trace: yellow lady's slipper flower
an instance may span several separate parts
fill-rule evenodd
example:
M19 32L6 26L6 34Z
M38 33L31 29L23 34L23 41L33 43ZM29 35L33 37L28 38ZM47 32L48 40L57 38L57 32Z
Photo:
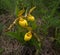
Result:
M29 26L28 25L28 24L27 20L26 20L22 18L20 18L19 22L20 26L25 27Z
M30 30L29 32L25 34L24 39L25 41L29 41L32 37L32 34Z
M28 20L33 21L35 20L35 17L31 15L28 15L27 18Z

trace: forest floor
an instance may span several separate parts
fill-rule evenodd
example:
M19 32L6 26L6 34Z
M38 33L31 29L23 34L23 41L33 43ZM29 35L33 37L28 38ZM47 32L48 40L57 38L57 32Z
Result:
M1 26L2 30L0 32L0 48L4 49L0 52L0 55L33 55L31 54L24 54L25 53L23 52L22 51L24 46L21 45L21 43L18 43L20 42L15 39L13 39L5 35L5 31L14 20L15 18L11 15L7 14L3 14L1 15L0 16L0 23L2 24L2 28ZM55 49L51 40L48 39L51 37L47 37L47 38L43 40L42 44L43 44L40 55L60 55L59 51L60 51L60 50L58 50ZM32 49L31 47L31 52L33 48L34 50L34 46ZM26 49L24 49L25 52ZM20 53L24 53L22 54ZM28 50L27 49L27 51L28 51ZM30 52L29 51L29 53L30 53Z

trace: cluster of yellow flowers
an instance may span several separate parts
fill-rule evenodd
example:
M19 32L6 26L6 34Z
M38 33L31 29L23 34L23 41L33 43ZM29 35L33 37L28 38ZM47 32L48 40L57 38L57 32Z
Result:
M23 17L23 16L19 16L19 24L21 27L26 28L29 27L28 21L34 21L35 20L35 17L30 14L27 14L27 16L26 17ZM24 39L25 41L29 41L32 38L32 32L31 29L25 34ZM32 12L33 8L30 10L30 13ZM27 20L29 20L27 21ZM26 18L26 19L25 19Z
M30 15L29 16L28 14L27 19L28 20L24 19L21 17L20 16L19 22L20 26L25 27L29 26L28 25L28 24L27 20L31 21L34 21L35 20L34 16Z
M28 23L26 19L25 18L24 20L21 16L19 20L19 25L22 27L28 27ZM32 37L32 33L30 29L25 35L24 38L25 41L29 41ZM26 17L28 18L27 19L33 21L35 20L34 16L30 15Z

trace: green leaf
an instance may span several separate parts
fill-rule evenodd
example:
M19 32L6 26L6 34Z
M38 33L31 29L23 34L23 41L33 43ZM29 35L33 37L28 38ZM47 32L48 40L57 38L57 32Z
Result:
M41 43L36 40L36 37L35 39L33 35L32 39L27 43L30 43L30 45L33 45L38 49L42 48L41 47Z
M36 21L32 22L31 21L31 26L33 30L36 30L37 26Z
M24 38L24 32L20 32L20 34L17 32L7 32L5 33L11 37L11 38L15 38L16 39L23 44L25 43Z
M59 42L60 45L60 33L57 33L56 39L58 43Z
M13 38L15 38L19 40L19 34L18 34L15 32L7 32L5 33Z
M4 49L0 48L0 55L2 53Z
M17 18L19 10L19 9L17 5L16 5L14 13L16 16Z

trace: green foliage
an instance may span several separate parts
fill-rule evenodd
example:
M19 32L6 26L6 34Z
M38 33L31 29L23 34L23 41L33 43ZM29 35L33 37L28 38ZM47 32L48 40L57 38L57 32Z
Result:
M17 26L17 30L14 32L9 32L11 31L7 32L6 33L6 34L13 38L17 39L20 43L24 44L25 43L24 38L25 32L22 31L20 26Z
M0 54L4 51L2 50L4 49L0 48Z
M26 43L30 43L28 44L36 46L37 49L41 48L41 43L39 43L35 37L34 38L34 34L31 40L26 42L24 39L24 35L28 32L27 31L24 27L23 29L18 23L16 26L16 31L14 32L9 32L11 31L5 33L12 38L14 38L18 40L18 41L24 45ZM34 27L36 26L36 23L34 22L29 24L33 24L31 25L33 30L34 30L38 27ZM32 27L32 25L33 25L33 26Z
M11 12L9 13L14 13L15 12L15 8L17 1L15 0L0 0L0 8L2 12L3 10L6 11ZM3 12L3 13L4 13L5 12Z
M42 48L41 47L41 42L38 42L36 38L34 38L34 35L33 38L28 42L32 45L33 45L38 49Z
M60 33L58 33L56 39L59 44L60 42Z
M1 2L0 2L0 8L9 10L12 11L12 13L14 13L17 16L18 11L21 10L23 8L27 9L27 8L30 9L31 7L36 6L36 10L31 14L34 15L36 17L36 20L41 17L41 25L38 27L38 25L35 25L36 23L32 22L32 24L30 23L30 24L33 30L36 30L37 28L40 28L41 32L42 32L44 37L48 35L48 29L49 29L49 27L59 28L59 30L60 30L60 11L59 10L60 10L59 6L60 7L60 0L39 0L37 1L37 0L18 0L18 1L14 0L12 1L12 0L1 0ZM23 37L25 33L24 34L22 34L24 31L23 32L19 32L22 31L21 29L23 28L19 27L17 28L18 30L16 32L8 32L9 35L14 37L12 37L18 39L20 41L21 40L23 43L24 41L22 41ZM56 39L56 43L60 44L60 33L58 33L56 31L57 35L55 36L55 39ZM35 39L34 40L31 40L31 43L35 44L35 45L38 45L38 44L36 44ZM25 32L27 32L26 30ZM21 39L22 36L22 39ZM20 34L20 33L22 33ZM16 37L16 36L18 36ZM24 30L24 29L23 29ZM60 31L59 31L60 32Z

